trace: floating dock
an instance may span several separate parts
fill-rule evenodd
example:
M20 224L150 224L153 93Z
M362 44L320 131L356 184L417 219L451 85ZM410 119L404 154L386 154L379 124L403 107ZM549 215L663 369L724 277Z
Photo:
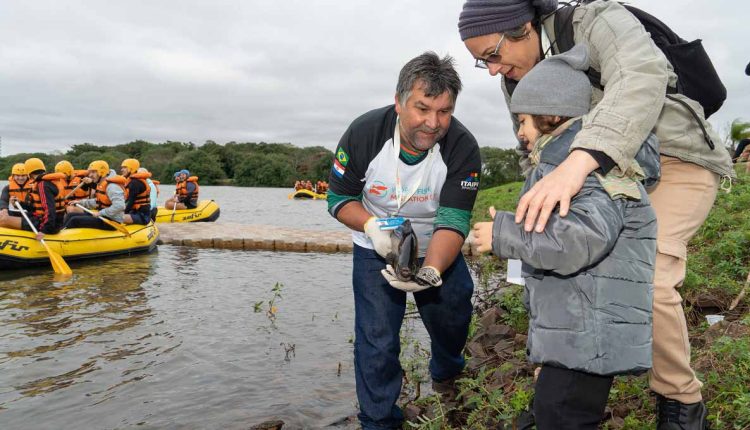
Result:
M331 253L352 251L352 239L350 230L306 230L275 226L259 225L250 225L234 223L158 223L158 227L160 235L159 243L184 246L241 250L260 250L298 252L320 252Z
M165 244L203 248L211 248L241 250L260 250L294 252L317 252L322 253L353 252L351 230L307 230L276 226L227 223L158 223L158 227L160 236L157 244ZM466 255L473 255L467 240L461 251Z

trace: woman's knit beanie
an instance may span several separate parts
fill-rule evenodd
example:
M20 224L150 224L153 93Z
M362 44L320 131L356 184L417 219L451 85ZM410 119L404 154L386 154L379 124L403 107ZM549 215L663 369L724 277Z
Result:
M530 21L536 16L544 15L552 12L557 9L558 0L467 0L464 4L458 23L459 32L462 40L487 34L500 33L516 28Z

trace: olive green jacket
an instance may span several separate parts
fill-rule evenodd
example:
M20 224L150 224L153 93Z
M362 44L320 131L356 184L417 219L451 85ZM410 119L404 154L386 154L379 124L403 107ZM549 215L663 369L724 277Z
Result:
M675 86L677 77L661 50L655 45L638 20L618 2L600 0L579 6L573 15L574 40L576 44L586 44L589 48L591 67L600 72L604 91L593 87L592 110L583 117L583 128L577 135L570 150L582 148L604 152L625 172L648 135L652 130L660 142L660 151L663 155L675 157L701 166L723 177L734 177L731 159L721 140L704 118L703 109L699 103L680 94L674 95L690 105L700 117L715 146L713 150L706 144L698 122L685 107L665 97L667 85ZM554 16L549 16L543 22L542 40L549 38L554 50ZM511 99L504 79L503 90L508 104ZM512 115L516 129L517 119Z

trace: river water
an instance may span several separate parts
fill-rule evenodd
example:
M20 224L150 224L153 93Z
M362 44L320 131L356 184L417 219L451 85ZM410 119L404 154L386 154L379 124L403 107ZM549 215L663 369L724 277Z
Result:
M127 428L162 429L244 429L268 419L284 419L287 429L312 428L352 428L341 420L356 413L352 360L353 310L350 254L285 253L199 249L163 245L153 254L83 263L70 263L75 275L67 281L55 281L50 269L0 272L0 429L104 429ZM223 208L219 222L235 222L336 230L344 228L327 214L325 201L296 201L287 199L288 190L255 188L201 187L202 198L215 198ZM164 186L161 196L162 203L173 188ZM268 313L272 300L275 314Z

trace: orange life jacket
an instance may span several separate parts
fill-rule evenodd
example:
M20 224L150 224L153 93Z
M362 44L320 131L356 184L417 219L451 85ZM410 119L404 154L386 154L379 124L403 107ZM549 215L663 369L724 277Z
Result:
M109 183L118 185L122 189L124 194L126 195L125 183L127 183L127 179L122 176L118 175L114 175L103 179L97 185L95 193L97 205L97 209L102 209L113 205L109 197L106 193L106 189Z
M137 210L144 206L150 206L150 193L151 189L146 179L151 177L151 173L134 173L136 174L131 174L127 180L126 186L126 200L129 199L129 191L127 187L132 180L137 180L143 183L145 187L145 191L136 196L132 209Z
M199 193L198 176L190 176L187 180L183 182L177 183L176 187L176 191L181 201L183 201L188 197L187 186L187 182L193 182L195 185L195 190L193 194L190 199L191 200L197 201Z
M64 197L66 193L65 190L65 175L62 173L49 173L41 176L34 180L30 180L31 183L27 198L32 213L35 217L40 218L44 217L45 213L45 206L43 203L43 198L40 194L37 185L41 182L50 182L56 186L57 190L55 197L55 211L58 216L63 216L65 213L65 204Z
M89 172L86 170L75 170L73 176L67 184L66 188L65 195L67 195L77 187L81 182L82 178L86 177ZM89 191L83 187L78 188L75 192L68 197L69 200L78 200L85 199L90 197Z
M18 185L11 175L8 179L9 184L8 185L9 198L12 197L17 197L18 201L22 203L26 201L28 194L30 190L31 179L30 178L22 185Z

